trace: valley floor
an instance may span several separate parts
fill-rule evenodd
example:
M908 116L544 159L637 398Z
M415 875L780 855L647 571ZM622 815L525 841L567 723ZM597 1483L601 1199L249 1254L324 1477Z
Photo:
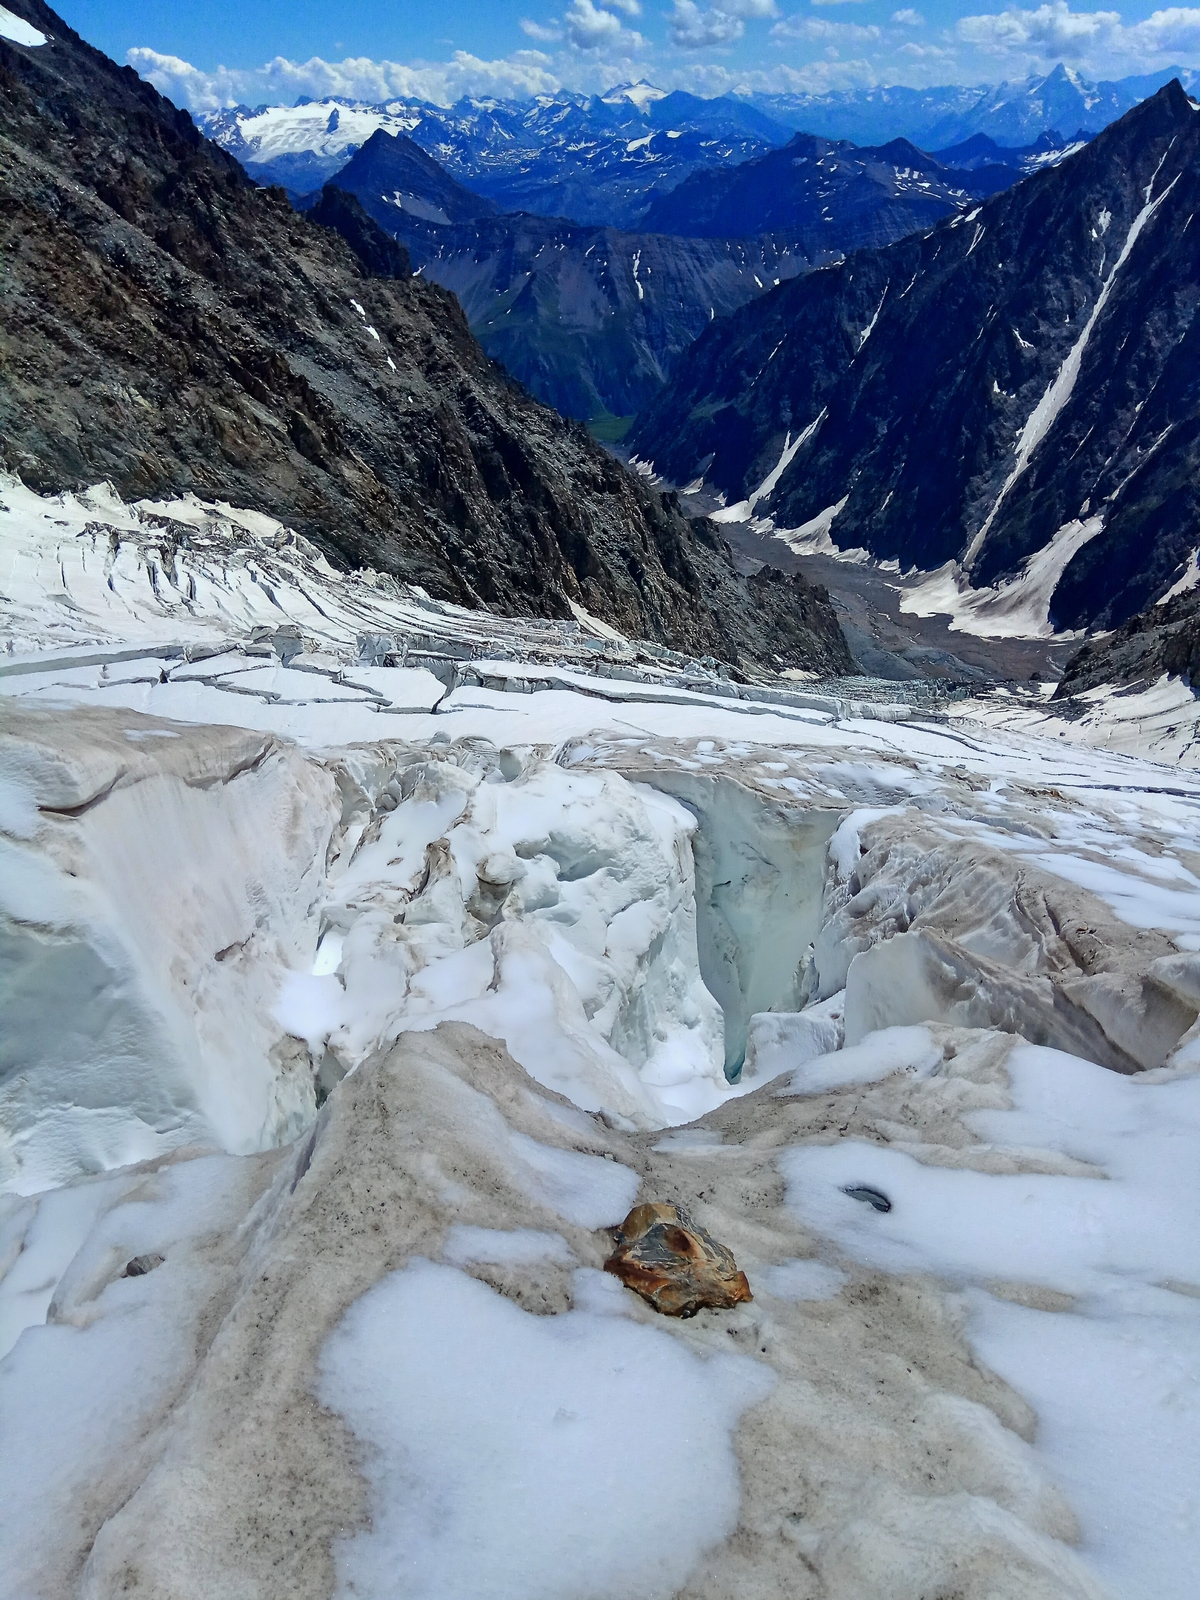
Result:
M590 618L536 625L463 612L371 575L342 576L270 520L192 501L130 508L103 491L42 502L9 479L0 493L0 920L5 996L0 1068L0 1594L18 1596L278 1596L744 1597L1185 1600L1200 1556L1200 1236L1192 1194L1200 1129L1200 779L1177 731L1187 709L1170 683L1137 724L1108 704L1064 722L1031 694L926 703L870 685L734 685L716 669L624 640ZM601 1269L622 1216L639 1199L673 1202L733 1250L755 1298L684 1322L658 1316Z

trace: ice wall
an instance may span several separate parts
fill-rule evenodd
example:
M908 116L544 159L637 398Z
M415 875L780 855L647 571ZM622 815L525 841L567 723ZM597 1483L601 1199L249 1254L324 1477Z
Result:
M796 1012L804 1003L805 962L821 924L827 845L843 814L834 808L794 808L771 801L729 777L677 772L665 767L654 775L638 773L644 782L679 798L699 820L694 842L700 971L724 1013L725 1073L735 1079L745 1060L750 1017L763 1011Z
M0 769L5 812L0 844L0 984L5 1018L0 1047L0 1183L25 1193L84 1172L105 1170L196 1140L244 1153L294 1137L311 1117L315 1100L309 1070L269 1017L281 972L312 959L317 929L312 915L335 815L335 787L329 775L272 737L224 728L187 729L103 709L46 711L8 705Z

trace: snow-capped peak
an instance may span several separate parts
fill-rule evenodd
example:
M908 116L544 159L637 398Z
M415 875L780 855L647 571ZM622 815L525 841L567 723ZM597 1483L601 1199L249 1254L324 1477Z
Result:
M601 98L604 104L617 105L624 101L630 102L640 111L645 113L650 103L666 98L668 92L650 84L644 80L640 80L636 83L618 85L606 92Z

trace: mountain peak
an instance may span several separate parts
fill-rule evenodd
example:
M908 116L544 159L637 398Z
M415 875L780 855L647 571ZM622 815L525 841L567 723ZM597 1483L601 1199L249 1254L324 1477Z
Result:
M601 96L602 104L615 105L625 102L631 103L640 111L645 112L650 103L667 98L668 92L651 84L645 80L639 80L635 83L627 83L614 86Z

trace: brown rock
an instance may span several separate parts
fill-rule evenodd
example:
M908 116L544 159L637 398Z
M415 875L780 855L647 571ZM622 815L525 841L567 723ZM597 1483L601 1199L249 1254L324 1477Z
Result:
M604 1268L642 1296L660 1313L689 1318L702 1308L728 1308L753 1298L745 1274L738 1269L731 1253L701 1228L684 1220L674 1205L647 1202L633 1208L617 1232L617 1246Z

